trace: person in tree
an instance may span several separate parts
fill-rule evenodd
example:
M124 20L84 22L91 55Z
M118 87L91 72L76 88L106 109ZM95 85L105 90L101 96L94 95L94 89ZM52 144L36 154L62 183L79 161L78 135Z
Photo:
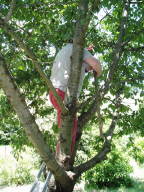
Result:
M68 84L69 76L70 78L71 60L73 47L73 43L68 43L59 51L55 58L52 69L50 78L54 87L55 87L58 94L61 98L64 101L66 98L66 92ZM93 56L90 52L93 48L94 47L90 47L88 48L83 50L83 61L81 69L80 79L78 89L77 97L79 97L81 89L82 89L83 81L86 73L90 71L94 71L96 72L96 76L98 77L101 75L102 71L102 69L100 61ZM60 129L61 125L61 109L56 100L51 90L49 93L50 100L54 107L57 111L57 116L58 126ZM71 153L73 152L75 143L76 142L77 126L77 118L75 118L73 123L72 138L71 149ZM58 148L60 147L59 144L57 144L56 153L58 153L60 149Z

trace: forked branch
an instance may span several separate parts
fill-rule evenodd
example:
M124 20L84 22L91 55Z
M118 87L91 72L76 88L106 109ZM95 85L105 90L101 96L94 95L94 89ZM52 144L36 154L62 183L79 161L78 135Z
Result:
M99 163L105 159L108 152L109 153L110 151L111 143L112 139L112 136L108 136L108 134L106 138L105 136L105 141L102 148L98 153L98 154L93 157L93 158L86 162L76 167L74 168L76 169L74 169L78 177L84 172L92 168L98 163ZM111 133L114 131L116 124L117 120L116 116L115 119L114 117L109 128L109 130L113 130L109 132Z
M123 88L118 90L116 95L115 98L115 106L116 110L115 111L112 115L112 120L110 125L107 131L103 136L104 136L104 143L102 148L93 158L86 162L76 167L75 166L75 171L78 178L83 172L84 172L92 168L98 163L99 163L105 159L107 154L110 152L111 144L115 128L117 124L117 122L119 119L119 108L121 105L121 101L122 103L120 96L122 94Z
M122 50L123 44L123 40L125 33L127 21L128 16L128 12L129 4L125 3L124 6L122 14L122 19L120 25L120 31L118 39L116 44L115 45L113 53L113 58L112 62L110 66L108 77L105 82L104 88L103 89L99 89L94 98L96 98L90 106L87 112L84 112L80 117L80 124L79 122L80 129L94 116L97 111L98 111L99 107L98 107L101 101L104 97L105 95L108 91L110 87L110 84L114 77L115 72L122 54L123 48Z

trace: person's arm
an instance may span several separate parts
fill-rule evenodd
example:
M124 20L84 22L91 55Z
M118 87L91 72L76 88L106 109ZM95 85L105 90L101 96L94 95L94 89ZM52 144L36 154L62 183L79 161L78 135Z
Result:
M85 58L84 61L86 63L92 68L92 70L96 71L97 75L98 78L101 74L102 72L102 67L100 61L94 57L87 57L89 58Z

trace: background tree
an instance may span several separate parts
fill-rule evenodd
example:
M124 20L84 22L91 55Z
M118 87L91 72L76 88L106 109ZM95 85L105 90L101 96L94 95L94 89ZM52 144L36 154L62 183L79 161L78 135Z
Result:
M19 128L23 126L28 137L31 142L35 147L48 168L55 175L57 191L72 191L77 179L85 172L104 160L111 147L112 139L121 134L126 134L124 121L127 115L129 120L130 108L123 103L124 99L134 99L137 93L143 95L143 38L143 22L144 4L140 1L109 1L105 0L101 1L84 0L76 1L35 1L8 1L0 0L1 13L0 20L0 41L1 45L0 68L0 85L8 99L8 102L3 95L1 96L4 116L1 125L3 133L8 132L13 126L12 119L16 118L15 113L8 104L10 102L20 121L14 121ZM61 47L68 39L74 37L74 44L71 75L69 83L70 94L69 103L65 106L59 98L49 79L51 66L55 55ZM63 115L62 126L58 133L64 138L61 143L62 158L56 159L51 150L51 137L47 137L47 141L45 141L45 135L35 121L39 116L44 117L52 112L52 109L45 107L43 97L44 93L48 93L49 88L53 92L62 108ZM94 44L94 50L100 57L103 62L103 74L101 78L97 79L92 84L92 75L87 75L84 83L83 90L80 97L80 106L76 106L76 95L83 47L90 44ZM94 156L87 161L77 166L74 164L76 154L80 145L81 138L86 127L92 127L92 123L96 127L102 128L104 132L101 139L97 140L98 147ZM65 166L65 158L70 155L70 146L69 142L71 137L72 122L73 116L77 111L79 115L78 124L79 130L76 147L69 166ZM6 113L6 108L9 108L10 114ZM104 16L99 18L98 13ZM98 131L94 132L98 137ZM85 89L89 90L86 93Z

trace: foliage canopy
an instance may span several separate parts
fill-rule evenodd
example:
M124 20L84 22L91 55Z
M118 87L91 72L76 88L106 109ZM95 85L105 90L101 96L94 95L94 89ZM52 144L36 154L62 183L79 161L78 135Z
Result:
M144 78L144 48L143 44L144 40L144 35L143 31L144 25L144 3L138 0L118 1L114 0L110 1L105 0L99 1L93 1L75 0L72 2L68 0L43 0L39 1L35 0L29 1L24 0L14 1L10 1L0 0L0 7L1 11L0 18L0 38L1 54L5 59L9 70L13 77L13 80L21 91L21 96L25 96L28 107L33 115L37 119L42 118L44 119L53 118L54 111L52 107L46 104L49 88L45 85L40 73L36 70L35 65L37 58L41 68L49 78L52 65L55 55L63 45L73 38L77 27L77 23L81 21L80 26L82 28L89 19L89 25L85 33L85 46L94 45L92 53L101 60L103 67L103 75L95 81L92 74L86 75L79 101L81 104L79 111L79 118L81 134L83 133L83 129L91 130L91 127L100 127L103 122L104 137L108 141L108 136L116 138L123 135L128 135L137 134L143 135L143 98L144 92L143 88ZM29 143L23 131L22 126L9 102L2 91L0 93L0 103L2 107L0 109L0 144L14 143L17 148ZM47 133L49 145L55 143L55 139L50 140L58 133L54 122L53 130L43 131L42 135ZM88 3L87 17L82 20L80 14L79 3ZM135 102L141 108L132 110L129 102ZM104 146L100 143L106 144L103 138L98 140L99 146ZM18 39L21 39L28 49L24 48L22 44ZM12 12L9 19L8 16L12 8ZM95 135L99 135L98 131L95 131ZM9 21L3 19L8 17ZM34 53L32 57L30 51ZM97 152L100 152L98 147ZM97 111L97 117L95 114ZM85 126L88 121L89 123Z

